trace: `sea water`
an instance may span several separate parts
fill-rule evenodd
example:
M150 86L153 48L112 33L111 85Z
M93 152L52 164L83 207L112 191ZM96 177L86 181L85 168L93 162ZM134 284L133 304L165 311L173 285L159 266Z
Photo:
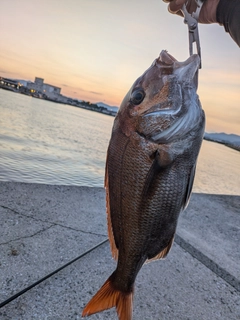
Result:
M9 181L58 185L68 185L98 187L103 187L106 155L108 144L110 138L114 117L67 105L55 103L0 89L0 181ZM204 140L199 157L195 181L193 191L203 193L240 195L240 152L219 144Z

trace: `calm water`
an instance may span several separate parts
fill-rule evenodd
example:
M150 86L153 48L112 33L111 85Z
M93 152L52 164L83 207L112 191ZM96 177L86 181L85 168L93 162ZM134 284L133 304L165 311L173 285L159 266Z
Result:
M0 89L0 181L7 181L28 182L60 185L71 185L99 187L103 186L106 151L114 118L109 116L65 105L58 104L6 91ZM204 141L199 158L194 190L196 192L240 195L240 152L212 142Z

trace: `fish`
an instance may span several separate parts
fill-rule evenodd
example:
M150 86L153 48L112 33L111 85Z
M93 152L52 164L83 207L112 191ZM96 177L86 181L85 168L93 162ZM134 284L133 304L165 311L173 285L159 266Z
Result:
M165 258L170 250L174 241L179 214L187 207L192 190L198 156L203 139L205 124L205 116L197 92L197 82L200 59L197 54L193 54L185 62L179 62L164 49L148 69L136 80L123 100L114 121L106 158L105 181L108 234L112 255L117 261L116 269L84 308L82 313L83 317L114 307L116 308L119 320L131 320L133 312L133 302L134 284L138 273L144 263Z

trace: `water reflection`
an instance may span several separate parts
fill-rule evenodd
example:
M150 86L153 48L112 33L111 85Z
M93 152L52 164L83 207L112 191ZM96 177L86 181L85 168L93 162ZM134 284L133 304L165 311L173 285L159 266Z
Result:
M240 152L220 144L215 143L203 140L203 143L198 160L198 164L197 169L193 191L198 192L220 194L236 195L240 195Z

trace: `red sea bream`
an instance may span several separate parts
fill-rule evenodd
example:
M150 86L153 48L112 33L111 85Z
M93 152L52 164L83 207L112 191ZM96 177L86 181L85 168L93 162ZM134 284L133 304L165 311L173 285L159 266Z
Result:
M108 232L113 257L118 260L116 269L83 310L83 317L115 306L120 320L131 320L134 285L137 274L145 262L166 257L173 243L179 215L187 206L193 185L197 159L203 138L205 118L197 92L197 74L200 61L199 56L195 54L191 56L184 62L179 62L164 50L140 78L136 80L124 99L114 122L107 155L105 182L106 189Z

